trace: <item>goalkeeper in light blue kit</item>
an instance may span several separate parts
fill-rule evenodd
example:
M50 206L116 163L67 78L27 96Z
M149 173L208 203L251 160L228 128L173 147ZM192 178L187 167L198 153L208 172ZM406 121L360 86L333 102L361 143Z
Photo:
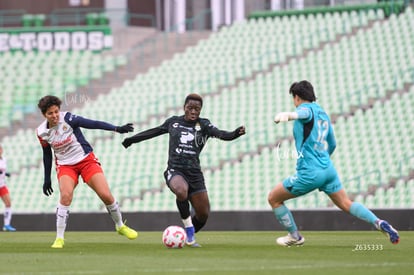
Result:
M380 219L362 204L350 200L341 183L336 170L330 158L336 147L334 132L328 115L316 102L313 86L310 82L305 80L291 84L289 91L293 98L293 102L296 108L296 112L286 112L278 113L274 119L274 123L285 122L295 119L293 131L298 158L296 168L296 174L287 178L272 189L267 198L276 218L285 229L289 232L287 236L277 238L276 243L282 246L303 245L305 240L298 230L291 212L285 205L284 201L304 195L316 189L325 192L336 206L348 213L375 226L379 230L387 235L393 244L397 244L399 240L398 232L386 221Z

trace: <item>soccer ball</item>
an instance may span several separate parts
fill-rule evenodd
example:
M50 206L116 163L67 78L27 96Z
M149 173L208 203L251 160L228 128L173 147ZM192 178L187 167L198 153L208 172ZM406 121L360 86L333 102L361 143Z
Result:
M162 238L163 243L166 247L171 248L182 248L185 244L187 237L186 232L182 227L174 225L171 225L166 228L163 233Z

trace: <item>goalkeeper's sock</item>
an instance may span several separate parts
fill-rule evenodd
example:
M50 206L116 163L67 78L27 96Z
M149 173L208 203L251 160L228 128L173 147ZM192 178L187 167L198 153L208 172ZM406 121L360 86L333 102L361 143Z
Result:
M375 226L375 223L378 219L378 217L371 211L363 205L362 204L357 202L353 202L351 205L350 210L350 214Z
M106 205L107 210L110 215L116 226L117 227L122 227L124 224L122 220L122 215L117 201L114 201L114 203L110 205Z
M297 227L291 212L285 205L282 205L278 207L273 209L274 214L276 218L279 222L294 238L299 239L300 237Z
M56 216L56 222L57 238L59 238L64 239L64 235L67 224L67 222L69 215L69 206L66 206L59 203L57 207Z

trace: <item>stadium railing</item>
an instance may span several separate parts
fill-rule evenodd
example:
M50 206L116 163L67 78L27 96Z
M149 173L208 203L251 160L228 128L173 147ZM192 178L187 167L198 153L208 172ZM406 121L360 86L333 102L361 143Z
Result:
M324 6L318 7L308 8L301 10L294 10L272 11L259 11L251 13L249 16L250 19L256 18L277 17L307 15L322 14L340 12L338 13L347 12L360 11L367 12L371 10L382 10L387 17L394 13L397 14L401 13L406 5L405 1L390 1L386 2L371 4L348 5L328 7Z

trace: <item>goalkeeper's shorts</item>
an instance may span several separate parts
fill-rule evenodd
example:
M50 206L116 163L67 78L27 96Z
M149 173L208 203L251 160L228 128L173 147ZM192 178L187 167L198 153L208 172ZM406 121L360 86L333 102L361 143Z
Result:
M287 191L291 193L296 196L301 196L306 194L316 189L324 192L329 195L330 194L337 192L343 188L336 170L334 166L332 165L324 169L318 169L311 171L297 171L297 173L287 178L283 181L283 185Z

